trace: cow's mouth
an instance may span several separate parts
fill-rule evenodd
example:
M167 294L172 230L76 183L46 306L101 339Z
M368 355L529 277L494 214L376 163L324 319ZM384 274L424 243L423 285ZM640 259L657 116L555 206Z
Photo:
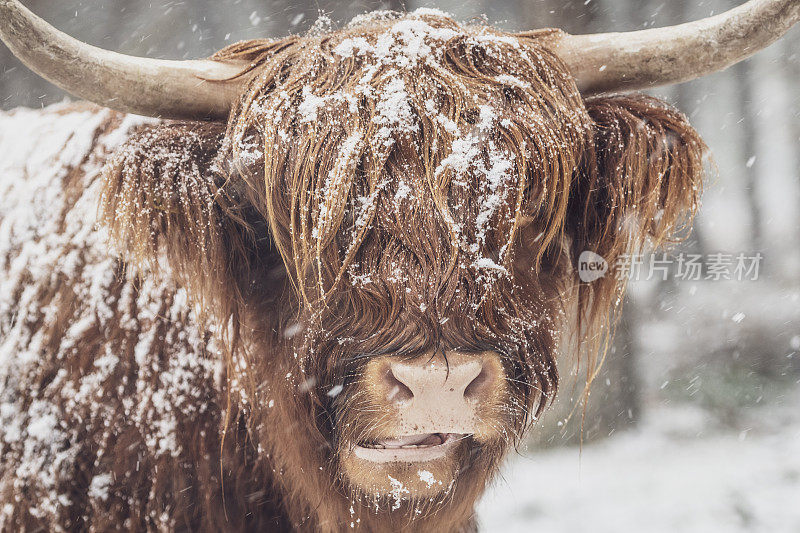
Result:
M389 462L415 462L430 461L446 456L451 449L461 440L465 438L467 434L449 433L427 433L423 434L408 435L391 438L377 439L356 444L353 451L356 457L368 461L384 463Z

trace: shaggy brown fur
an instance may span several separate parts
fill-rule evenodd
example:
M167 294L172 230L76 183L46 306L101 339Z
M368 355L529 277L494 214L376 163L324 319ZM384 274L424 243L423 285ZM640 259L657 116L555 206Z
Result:
M32 353L32 363L0 376L3 425L17 418L34 421L12 438L3 437L0 464L0 527L7 529L168 529L244 531L283 530L449 531L474 529L473 506L508 449L556 392L558 339L565 329L578 329L592 366L624 288L612 275L587 285L575 279L573 261L582 250L593 250L610 261L648 241L658 245L670 239L695 210L701 186L703 144L683 116L657 100L637 95L582 99L561 61L547 48L548 30L518 39L488 27L464 27L443 16L424 12L402 16L390 14L361 19L337 33L235 44L214 57L248 59L255 75L227 125L170 123L140 127L106 166L101 216L120 255L108 254L97 233L68 222L77 198L98 203L96 175L86 170L107 158L103 141L122 118L106 112L84 159L55 176L51 187L67 200L49 231L61 236L51 254L59 263L75 252L72 267L29 270L47 254L17 238L0 242L2 272L20 272L6 306L0 305L1 358L15 349ZM338 467L341 451L382 429L376 406L362 401L359 382L365 360L380 353L412 358L429 350L497 351L502 357L510 392L493 421L497 434L468 441L459 450L460 473L437 498L422 500L386 492L367 493ZM42 408L64 435L60 440L31 448ZM0 228L12 235L14 223L0 210ZM57 465L46 485L39 473ZM579 317L566 313L577 298ZM45 508L30 504L47 496Z

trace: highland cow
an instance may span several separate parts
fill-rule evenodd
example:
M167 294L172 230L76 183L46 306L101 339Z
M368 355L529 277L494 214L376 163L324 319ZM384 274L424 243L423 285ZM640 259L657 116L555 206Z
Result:
M0 0L0 36L32 69L81 97L127 112L208 122L146 119L85 104L66 104L39 111L18 109L0 116L0 530L10 530L373 531L474 531L473 507L505 456L557 392L560 344L569 331L592 368L607 339L624 286L611 275L589 283L577 279L573 263L582 250L592 250L609 261L644 244L662 245L687 229L701 192L705 146L683 115L655 98L604 93L675 82L725 67L779 37L798 17L798 1L759 1L701 23L664 30L607 36L569 36L553 29L511 35L487 26L463 26L440 12L378 13L357 18L342 30L235 44L206 61L176 62L129 58L89 47L53 30L14 0Z

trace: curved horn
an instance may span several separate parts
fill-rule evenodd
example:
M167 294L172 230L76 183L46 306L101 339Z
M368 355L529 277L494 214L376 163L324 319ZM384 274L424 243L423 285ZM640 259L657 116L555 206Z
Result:
M782 36L800 19L800 0L752 0L720 15L675 26L622 33L611 33L584 35L563 35L556 44L556 51L569 67L582 93L588 94L641 89L691 80L726 68L756 53Z
M129 56L101 49L79 41L59 31L31 12L17 0L0 0L0 37L14 54L33 71L71 94L121 111L157 117L187 119L226 119L233 102L238 98L244 80L236 77L247 63L204 60L179 61L150 59Z

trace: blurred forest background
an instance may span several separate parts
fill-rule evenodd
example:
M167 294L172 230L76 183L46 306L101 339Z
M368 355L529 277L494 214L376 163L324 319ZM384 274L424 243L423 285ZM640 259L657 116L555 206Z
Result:
M717 169L709 181L693 234L672 252L763 254L758 281L637 281L631 286L615 343L594 386L581 431L581 410L568 417L581 391L580 378L566 376L557 403L531 437L521 456L511 463L504 482L484 502L480 513L485 530L523 531L538 525L548 531L572 531L591 525L595 531L649 530L800 531L800 458L800 170L800 29L796 28L788 36L757 56L722 73L654 92L685 112L710 146ZM719 13L741 2L734 0L394 0L234 0L140 1L118 0L24 0L30 9L67 33L92 44L124 53L174 59L204 57L237 40L305 32L322 12L341 25L356 14L376 9L412 10L418 7L438 7L461 20L482 19L509 30L558 27L572 33L621 31L670 25ZM63 100L64 94L20 65L5 47L0 47L0 107L42 106ZM574 450L583 436L582 456Z

